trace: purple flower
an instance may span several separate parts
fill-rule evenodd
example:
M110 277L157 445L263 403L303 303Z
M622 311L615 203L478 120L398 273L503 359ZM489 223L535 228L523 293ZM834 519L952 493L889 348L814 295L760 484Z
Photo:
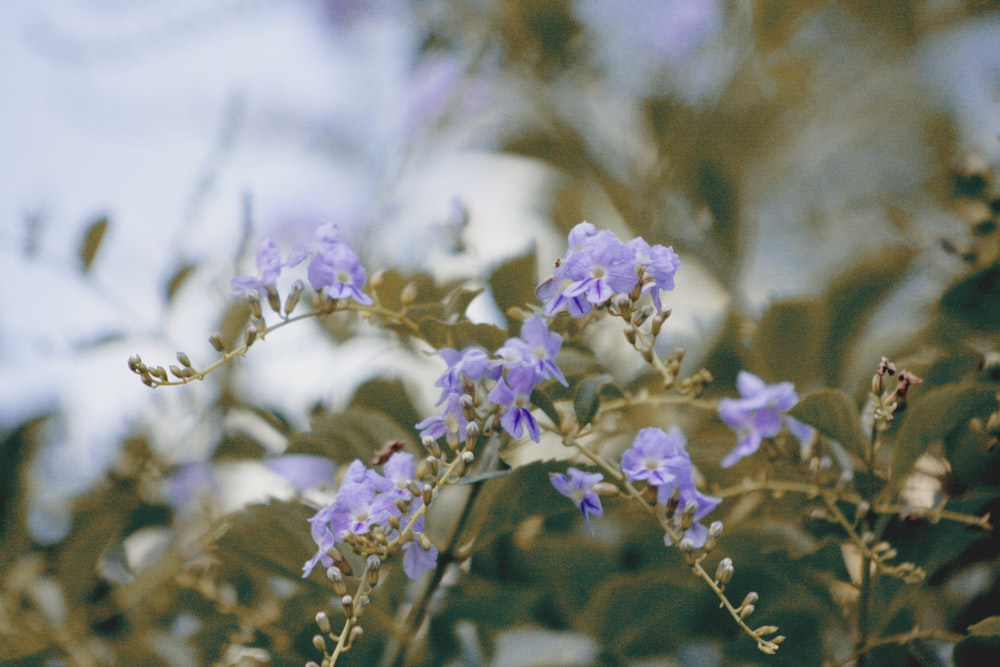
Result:
M504 365L511 366L522 362L534 368L537 378L555 378L565 386L569 385L554 360L561 346L561 338L558 333L549 332L545 319L537 314L525 322L521 329L521 337L510 338L496 353L504 360L498 363L497 367Z
M437 562L438 551L434 543L429 544L430 549L424 550L419 540L415 539L403 544L403 565L404 571L410 579L415 579L436 566ZM420 517L414 527L415 532L421 532L423 528L423 517Z
M489 399L495 403L506 407L501 420L501 424L508 433L515 437L521 437L526 426L532 440L538 442L540 437L539 426L530 411L530 399L531 393L536 383L536 375L534 369L530 366L522 365L509 368L506 377L499 380L489 395Z
M574 467L567 468L567 474L557 473L550 473L550 481L555 489L561 494L572 500L575 505L580 509L588 529L593 533L589 518L590 514L601 518L603 511L599 497L592 487L603 479L603 475L599 473L586 473Z
M396 499L410 500L412 495L408 488L408 484L416 477L414 459L412 454L405 452L395 452L386 462L383 466L385 476L379 475L373 471L370 471L375 488L380 492Z
M645 283L643 293L651 293L654 304L658 310L662 310L660 295L661 290L671 291L675 286L674 277L681 264L680 259L671 247L667 247L660 245L651 246L641 237L629 241L628 246L636 263L644 267L646 277L651 280Z
M314 232L311 244L297 246L288 256L287 266L295 266L311 257L306 274L313 289L319 292L325 289L328 297L332 299L352 299L364 305L373 304L372 298L360 291L367 279L367 275L356 253L345 243L339 240L339 231L335 225L328 223L319 226Z
M262 299L266 297L268 287L275 287L277 278L280 274L282 266L280 251L277 245L272 240L268 239L262 242L258 248L256 255L256 262L259 272L259 277L249 276L241 276L233 278L230 283L233 288L232 296L243 295L251 291L257 291Z
M568 236L569 248L566 254L558 263L555 273L536 289L536 294L544 304L543 313L550 317L565 308L572 317L581 317L592 310L593 305L606 303L616 293L629 293L636 283L635 261L628 247L612 233L605 230L597 231L591 223L583 222L573 228Z
M695 520L701 519L719 504L722 500L704 495L697 490L693 477L693 466L686 448L686 440L680 429L673 427L668 433L658 428L643 428L637 435L631 448L622 454L622 469L629 481L641 480L657 488L657 502L665 505L676 492L679 506L683 508L691 501L696 502Z
M470 346L459 352L450 348L442 349L439 354L448 363L448 368L434 384L442 388L442 394L437 403L441 404L451 393L462 393L464 379L473 382L477 381L484 376L490 363L489 356L483 348L476 346Z
M465 439L467 434L468 420L461 405L461 393L449 393L446 398L445 407L442 415L429 417L414 426L420 431L421 438L429 437L435 440L443 436L450 436L456 442Z
M737 432L739 440L734 450L721 461L722 467L729 467L741 459L758 451L763 438L775 437L781 430L783 424L788 426L789 430L802 441L812 437L812 428L783 414L797 404L798 397L790 381L767 386L759 377L743 370L738 374L737 386L742 398L738 399L725 398L720 400L718 408L721 419Z

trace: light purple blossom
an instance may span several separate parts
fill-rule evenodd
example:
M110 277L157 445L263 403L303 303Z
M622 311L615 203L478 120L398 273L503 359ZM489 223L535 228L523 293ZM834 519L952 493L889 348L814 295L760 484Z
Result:
M521 336L511 338L496 352L502 360L494 362L494 367L498 372L497 378L501 367L523 363L534 368L537 377L543 379L554 378L565 386L568 384L562 372L555 364L555 358L561 346L561 337L556 333L549 331L545 319L537 314L525 321L521 329Z
M383 465L384 476L372 471L370 476L377 490L396 499L408 500L412 499L412 494L407 487L410 482L415 479L416 474L413 454L406 452L395 452Z
M334 465L332 461L324 457L306 454L286 454L272 459L265 464L268 468L288 480L293 486L298 491L331 483L334 469Z
M737 432L738 442L734 450L721 461L722 467L729 467L741 459L754 453L758 450L763 439L776 436L784 424L798 438L804 441L812 437L812 428L783 414L799 402L793 385L789 382L768 385L760 378L746 371L741 371L737 378L737 388L743 398L737 399L725 398L720 400L718 408L721 419Z
M255 290L263 300L266 296L268 287L275 287L277 279L283 266L279 248L272 240L268 239L262 242L258 248L256 255L256 260L259 276L241 276L230 279L233 290L232 296L242 295Z
M470 346L460 352L451 348L443 348L439 353L449 367L434 385L442 388L442 393L437 404L441 404L451 393L462 393L464 379L475 383L484 376L490 364L489 356L483 348L476 346Z
M530 438L538 443L540 436L539 425L530 411L530 397L537 380L534 369L530 366L521 365L509 368L505 378L501 377L489 395L491 401L506 408L501 418L501 424L508 433L514 437L521 437L526 427Z
M658 244L653 246L640 237L630 241L627 245L636 263L644 268L647 279L652 279L643 286L643 293L650 293L656 308L662 310L660 295L661 290L669 291L675 288L675 275L681 264L680 259L671 247L666 247Z
M363 305L373 304L372 298L360 291L367 279L367 275L356 253L345 243L339 240L339 232L336 225L328 223L320 226L315 230L311 244L297 246L289 255L287 261L287 266L295 266L311 257L307 270L307 277L313 289L319 292L325 289L327 296L332 299L352 299Z
M559 473L550 473L550 482L557 491L571 500L580 510L588 529L592 532L589 516L602 517L603 511L599 496L594 490L593 486L603 479L602 473L586 473L574 467L567 468L567 474Z
M421 438L429 437L435 440L447 435L456 442L466 439L467 434L468 420L461 405L461 394L454 392L446 395L445 406L441 415L429 417L416 424L415 428L419 429Z

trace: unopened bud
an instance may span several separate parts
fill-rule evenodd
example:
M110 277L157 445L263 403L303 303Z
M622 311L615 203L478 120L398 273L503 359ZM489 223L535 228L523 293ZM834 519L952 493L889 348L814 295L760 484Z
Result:
M429 436L424 436L421 441L423 446L431 455L435 459L440 459L442 453L437 440Z
M331 625L328 617L326 613L321 611L316 614L315 621L319 628L325 633L329 633L331 630Z
M602 481L595 484L592 488L593 491L599 495L604 496L616 496L620 494L620 490L618 486L609 482Z
M429 484L424 484L420 495L424 505L429 506L434 498L433 491L433 487Z
M758 637L772 634L778 631L779 627L772 625L768 625L766 626L761 626L755 629L753 634Z
M741 620L746 618L751 615L755 611L755 607L752 603L744 606L740 608L738 616Z
M352 616L354 609L354 601L351 595L346 594L342 596L340 601L345 615L349 617Z
M479 422L471 421L466 425L466 438L467 444L469 447L473 447L480 433L480 427L478 423Z
M134 373L139 373L139 368L142 363L141 357L137 354L131 355L128 359L128 366L130 370Z
M285 315L288 316L294 311L300 300L301 296L305 289L305 285L301 279L297 279L292 285L289 293L285 301L284 310Z
M268 285L265 287L267 300L269 306L273 312L280 315L281 311L281 305L280 296L275 286L273 285Z
M367 579L369 586L374 587L378 584L381 565L381 561L377 555L372 554L368 556L367 563Z
M249 326L246 330L244 336L244 343L248 349L253 343L254 343L258 336L259 332L256 326Z
M687 537L681 539L678 547L684 557L689 563L693 562L696 548L693 540Z
M750 605L755 604L759 600L759 596L756 592L750 591L745 597L742 602L740 606L741 608Z
M333 585L336 594L342 596L346 594L347 588L343 578L343 574L340 568L336 566L332 566L326 570L327 577Z
M405 307L412 305L416 300L418 293L418 289L416 283L410 281L403 289L400 296L400 302Z
M315 634L312 639L313 646L318 650L322 651L325 653L327 652L327 648L325 638L319 634Z
M773 644L781 645L779 644L783 643L787 638L787 637L783 635L779 635L774 637L770 640Z
M464 416L470 423L474 423L476 415L474 400L471 395L463 393L460 398L459 401Z
M473 452L468 450L464 450L460 455L461 463L460 475L466 474L471 466L475 459L475 456Z
M429 538L423 533L418 533L416 537L421 547L425 551L429 551L433 546Z
M725 586L730 582L734 574L734 568L732 560L728 557L722 559L718 564L715 575L715 579L718 584Z
M170 365L169 368L171 374L180 379L184 379L185 377L184 371L188 369L183 369L175 365Z
M723 524L719 521L715 521L710 524L705 542L702 548L707 552L709 552L715 548L723 531Z
M363 630L362 626L358 625L354 625L351 629L349 635L348 643L349 645L358 639L363 635Z
M161 381L164 382L168 381L168 377L167 372L162 366L158 366L149 369L150 374L153 375Z
M671 314L671 308L667 307L657 313L652 319L650 333L654 338L659 335L663 324L668 319Z
M424 467L424 475L417 475L422 479L436 479L440 469L440 459L433 456L429 456L422 460Z
M176 357L181 366L185 368L191 368L192 364L187 354L181 351L178 351Z
M651 306L647 305L634 313L631 319L633 325L637 327L641 326L657 311Z
M693 500L689 500L682 511L681 518L681 524L684 531L690 529L694 522L694 517L698 507L697 501Z
M261 319L263 316L260 301L260 297L256 289L246 292L245 297L254 318Z
M386 272L384 269L380 269L372 274L369 280L369 285L372 291L376 291L381 288L384 283L385 279Z
M209 338L209 342L215 350L221 353L225 351L225 348L221 333L217 332L211 334Z

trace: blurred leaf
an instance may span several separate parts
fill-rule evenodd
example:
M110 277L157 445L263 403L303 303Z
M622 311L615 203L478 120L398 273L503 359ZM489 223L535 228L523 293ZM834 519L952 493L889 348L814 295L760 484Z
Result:
M412 432L382 412L374 410L350 409L346 412L321 416L312 423L310 432L293 435L288 449L288 453L299 453L314 454L327 457L339 463L347 463L357 458L366 463L390 440L400 440L405 443L412 440Z
M471 512L456 543L460 545L471 544L472 553L481 551L499 536L514 530L522 521L531 516L546 517L569 512L578 512L572 502L562 496L553 488L549 479L549 472L565 472L566 462L547 461L535 463L515 469L512 473L504 477L485 481L476 498Z
M600 389L614 380L610 374L603 374L587 377L577 385L574 395L573 404L578 424L581 427L590 423L599 408L600 402Z
M192 274L196 268L194 264L186 263L180 266L171 276L167 283L166 290L166 298L168 302L172 301L176 294L187 279Z
M812 426L828 437L840 443L862 460L866 460L866 452L869 441L860 428L858 410L853 400L843 391L836 389L825 389L807 394L787 413L792 417Z
M826 383L832 386L840 383L844 357L873 310L893 287L905 276L917 251L904 245L892 248L880 248L877 253L853 266L836 277L827 290L824 301L828 308L829 329L826 335L830 375Z
M1000 262L962 280L947 291L942 298L941 307L945 314L960 323L973 329L990 333L1000 330Z
M790 300L773 303L758 326L753 338L753 347L751 357L751 368L766 381L791 381L799 388L825 384L824 379L828 377L829 363L825 342L828 323L825 305L815 300Z
M483 288L470 289L459 287L453 290L447 295L443 301L444 314L449 317L464 317L469 304L476 298L484 292Z
M267 504L253 505L229 517L227 530L214 544L214 553L218 559L241 566L248 564L261 568L268 573L296 580L302 580L302 565L316 552L316 546L311 537L308 520L315 512L302 504L273 501Z
M914 464L930 445L945 438L948 434L965 424L971 417L996 406L995 389L983 385L965 384L940 387L908 400L905 420L901 426L895 442L892 467L892 480L883 493L886 498L892 498L901 487Z
M1000 636L1000 616L992 616L968 627L968 634L971 636Z
M404 386L401 381L378 378L374 378L366 382L357 389L351 399L349 408L353 410L376 410L383 413L389 417L403 428L411 429L423 419L415 409Z
M418 322L420 333L429 344L438 349L449 347L459 349L472 345L478 345L489 351L493 351L501 347L508 337L505 331L491 324L475 324L466 320L451 324L435 319L427 318Z
M532 392L531 399L531 403L538 408L549 418L557 429L561 429L561 417L554 403L544 389L537 388Z
M535 293L535 288L537 284L536 269L536 255L533 249L529 254L509 260L497 268L489 278L489 283L494 299L499 307L500 311L506 313L511 307L522 307L526 304L536 302Z
M107 217L100 217L89 225L84 233L79 249L79 255L81 262L81 267L84 274L88 273L99 250L108 227L109 221Z

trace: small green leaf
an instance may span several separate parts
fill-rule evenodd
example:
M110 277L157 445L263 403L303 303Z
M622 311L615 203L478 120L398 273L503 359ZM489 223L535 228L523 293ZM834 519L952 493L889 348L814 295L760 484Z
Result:
M382 412L376 410L358 409L351 409L346 412L322 416L314 421L310 432L292 435L288 453L304 453L324 456L340 463L347 463L357 458L367 463L390 440L412 441L411 430L404 427Z
M503 477L484 481L479 489L468 518L456 543L460 545L470 544L473 553L484 549L498 537L515 529L522 521L530 516L546 517L571 512L579 512L572 502L560 496L551 485L549 473L564 472L567 466L565 462L548 461L535 463L515 469L509 474Z
M763 378L770 381L791 381L798 387L814 386L828 376L830 363L825 337L828 330L826 305L817 300L791 300L774 303L763 317L754 334L750 368Z
M892 469L892 483L885 489L890 499L901 487L912 467L930 445L945 438L948 434L963 425L976 414L996 406L995 391L983 385L964 384L944 386L909 399L903 422L895 442Z
M87 228L83 236L79 250L82 272L87 273L90 269L104 238L109 222L108 217L101 217L90 224Z
M490 351L498 349L507 339L507 333L496 326L488 324L475 324L466 320L452 324L436 319L428 318L417 322L421 334L428 343L438 349L450 347L460 349L470 345L479 345Z
M413 406L408 393L401 381L376 378L366 382L357 389L351 399L349 407L353 409L368 410L375 410L383 413L391 418L402 427L410 429L423 419Z
M991 616L968 627L968 634L972 636L1000 636L1000 616Z
M166 296L168 302L172 301L181 287L187 279L194 271L196 265L185 263L180 266L171 276L167 283L166 290Z
M587 377L577 386L574 396L573 404L578 424L581 427L590 423L597 412L600 402L600 389L614 379L608 373L600 375Z
M310 536L308 519L314 512L301 504L273 501L268 504L254 505L234 514L229 521L229 528L215 544L216 557L241 565L252 564L274 574L298 580L302 577L302 566L315 552L316 546Z
M854 402L845 392L835 389L825 389L807 394L787 413L792 417L816 428L826 436L840 443L863 461L867 458L866 453L868 440L860 428L858 410Z
M502 312L506 312L513 307L520 307L536 301L534 291L537 283L536 274L536 256L534 250L523 256L513 259L498 267L489 278L489 284L495 301Z
M561 429L561 418L557 409L554 403L544 390L535 388L530 399L534 406L539 408L552 422L557 429Z

